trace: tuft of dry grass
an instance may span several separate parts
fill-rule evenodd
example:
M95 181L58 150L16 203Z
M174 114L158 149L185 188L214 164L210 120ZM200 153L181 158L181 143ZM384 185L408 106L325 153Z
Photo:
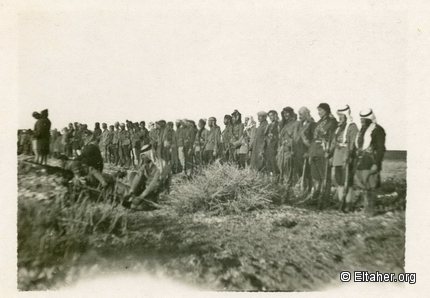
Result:
M190 180L176 181L176 185L174 185L170 194L166 199L165 206L170 206L180 214L194 213L198 211L201 211L216 215L229 214L237 214L258 209L266 209L279 195L279 189L270 177L248 169L244 170L239 170L236 166L225 164L216 163L203 169L202 174L197 176Z

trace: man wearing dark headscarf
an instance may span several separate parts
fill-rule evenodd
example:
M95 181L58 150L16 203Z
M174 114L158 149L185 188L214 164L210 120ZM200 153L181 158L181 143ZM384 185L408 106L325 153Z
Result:
M311 173L314 185L314 196L319 196L319 208L323 208L323 199L330 194L331 186L331 166L329 162L329 158L325 156L330 147L333 135L337 127L337 122L331 113L331 110L329 105L325 103L321 103L317 108L320 119L317 123L315 129L314 128L313 140L309 149L309 153Z
M376 118L372 110L373 109L363 109L360 113L361 122L362 126L356 137L354 155L356 161L355 168L355 182L364 194L364 212L372 214L374 211L375 190L380 186L380 173L382 166L382 161L386 150L385 145L386 134L384 129L376 122Z
M211 164L215 159L218 155L218 149L220 145L221 133L219 126L217 126L215 117L210 117L208 121L209 131L207 137L204 154L204 159L206 164Z
M100 142L102 131L100 128L100 124L101 123L97 122L96 121L94 130L93 132L95 139L99 144Z
M230 138L229 146L230 150L230 162L235 163L239 165L239 158L240 148L242 145L242 138L244 130L244 125L241 120L241 114L238 110L234 110L232 114L232 122Z
M131 159L130 152L131 146L130 131L126 130L126 126L125 123L121 123L120 126L119 136L120 158L121 166L125 167L129 167L131 164Z
M265 147L266 171L274 175L276 179L279 177L279 170L276 158L278 149L279 133L279 126L278 115L275 110L272 110L267 113L271 122L268 126L266 134Z
M230 160L229 153L229 145L231 137L232 127L232 118L229 114L224 116L224 121L225 129L222 131L221 136L219 152L219 157L220 157L222 161L226 162Z
M194 156L195 164L197 167L201 167L203 164L203 153L205 150L205 148L207 141L209 131L205 128L206 123L205 119L200 119L198 123L198 131L197 131L193 147Z
M277 160L280 171L280 182L284 181L288 187L292 186L294 182L294 164L293 160L294 144L294 135L297 129L297 123L294 117L294 111L291 107L287 107L282 110L281 115L282 119L279 123L279 138Z
M257 128L254 139L252 143L251 154L250 168L257 171L262 171L265 166L265 159L264 154L266 142L267 129L268 125L267 118L267 113L263 111L257 112L259 124Z

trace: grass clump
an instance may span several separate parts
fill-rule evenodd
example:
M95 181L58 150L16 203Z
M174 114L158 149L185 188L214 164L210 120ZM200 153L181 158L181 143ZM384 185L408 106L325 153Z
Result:
M216 163L204 168L201 174L196 176L190 180L177 181L172 188L167 204L180 214L194 213L200 211L216 215L231 214L240 214L244 212L268 208L272 201L278 197L278 189L271 178L260 173L248 169L240 170L234 165Z
M42 201L20 198L18 204L18 286L20 290L46 290L59 279L66 276L68 267L72 265L77 259L82 254L90 247L107 235L119 237L126 235L127 229L127 218L125 213L111 204L103 202L98 203L92 202L86 195L79 195L76 202L71 202L67 195L59 194L55 199Z

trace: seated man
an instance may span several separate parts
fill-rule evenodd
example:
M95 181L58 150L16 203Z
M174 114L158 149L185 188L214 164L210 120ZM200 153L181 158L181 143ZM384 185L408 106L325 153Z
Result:
M84 133L84 146L82 150L80 155L76 157L71 165L71 169L72 169L75 175L75 185L84 182L84 180L90 184L99 184L104 188L107 184L102 174L103 168L103 160L96 138L92 132L87 129Z
M153 209L153 204L150 203L158 201L159 194L165 191L169 191L169 189L171 178L171 167L163 159L157 158L155 152L150 144L142 146L141 153L141 162L137 174L129 176L131 185L128 195L126 195L123 202L123 206L127 208L131 208L135 210L149 210Z

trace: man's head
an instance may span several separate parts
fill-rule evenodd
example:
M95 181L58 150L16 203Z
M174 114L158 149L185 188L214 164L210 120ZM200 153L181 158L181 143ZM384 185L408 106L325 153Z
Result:
M32 115L35 119L40 119L41 118L41 114L37 112L33 112Z
M299 121L303 121L302 122L310 119L310 110L306 107L301 107L299 110L298 114L299 120Z
M274 110L270 110L268 113L269 118L271 122L274 122L278 120L278 113Z
M98 122L95 123L95 128L98 129L96 128L100 128L100 123Z
M234 112L232 114L232 122L235 123L241 123L241 114L238 110L234 110Z
M182 120L178 119L177 120L176 118L175 123L177 130L180 126L181 127L182 124Z
M102 126L103 129L107 129L107 124L105 123L103 123Z
M70 128L68 129L72 129L73 127L73 123L69 123L68 127Z
M119 122L115 122L115 123L114 127L118 130L120 126Z
M244 122L245 126L248 125L249 119L249 117L245 117Z
M211 128L216 126L216 118L214 117L210 117L208 121L208 126Z
M167 121L167 126L169 129L173 129L174 125L173 122L169 121L168 123Z
M114 131L114 125L110 125L109 128L110 131Z
M120 125L120 129L123 130L125 130L126 126L125 123L121 123Z
M288 120L294 118L294 109L290 107L285 107L282 111L282 118L286 120Z
M198 127L199 129L203 129L205 127L206 123L207 122L203 119L200 119L198 122Z
M224 118L224 125L226 125L226 126L230 124L232 121L232 117L229 115L225 115Z
M365 109L360 112L360 117L361 123L363 127L367 127L372 123L376 123L376 118L372 110L373 109L368 108L366 109Z
M346 119L351 118L351 111L349 106L347 105L345 105L337 110L337 114L339 118L339 122L342 123L348 122L346 121L348 120Z
M140 127L143 129L144 129L146 124L145 121L141 121L140 123Z
M323 118L329 115L330 115L331 111L330 106L326 103L322 103L316 108L318 109L318 113L321 119L322 118Z
M76 130L79 126L79 123L78 122L74 122L74 126Z
M41 117L43 118L47 118L48 116L48 109L44 109L46 110L41 111Z
M261 111L257 113L258 119L258 120L260 123L266 120L267 118L267 113L263 111Z

